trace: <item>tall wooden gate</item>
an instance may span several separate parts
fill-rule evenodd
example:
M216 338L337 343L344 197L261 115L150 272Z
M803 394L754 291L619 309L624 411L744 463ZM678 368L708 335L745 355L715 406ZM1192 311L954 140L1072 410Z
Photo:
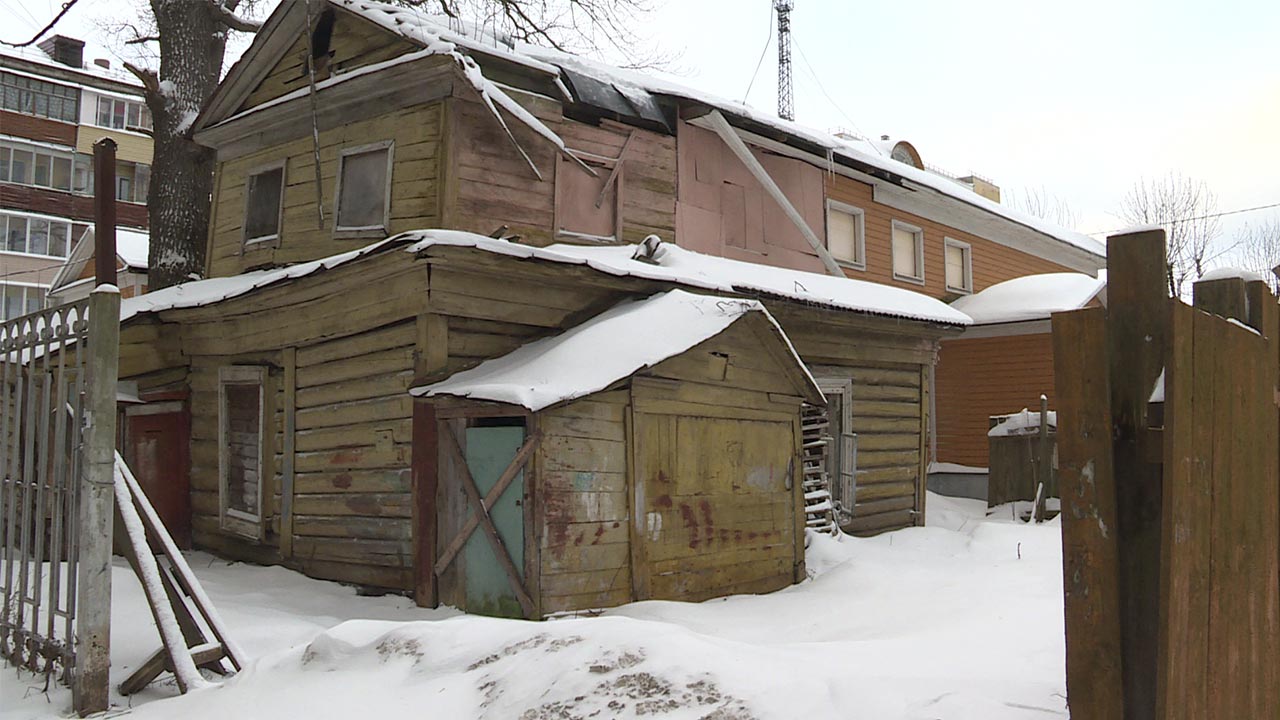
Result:
M1280 718L1280 515L1280 309L1265 282L1230 278L1196 284L1194 308L1167 296L1163 231L1111 237L1108 248L1108 306L1053 316L1063 525L1068 697L1072 716L1102 719Z
M83 714L107 709L108 694L111 536L112 532L116 389L120 299L117 291L95 291L89 298L7 321L0 328L0 535L3 539L3 575L0 579L0 655L13 664L72 683L75 709Z

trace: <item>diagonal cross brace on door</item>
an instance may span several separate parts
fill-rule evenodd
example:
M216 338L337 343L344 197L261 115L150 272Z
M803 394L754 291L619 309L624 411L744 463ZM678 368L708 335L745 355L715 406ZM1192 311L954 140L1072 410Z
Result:
M476 510L433 567L437 575L441 574L450 564L477 526L482 526L493 548L494 553L505 572L526 617L532 617L535 609L512 558L488 511L529 461L541 438L538 432L532 433L518 451L510 464L483 500L474 479L471 474L456 436L447 424L442 424L446 447L459 470L464 490Z

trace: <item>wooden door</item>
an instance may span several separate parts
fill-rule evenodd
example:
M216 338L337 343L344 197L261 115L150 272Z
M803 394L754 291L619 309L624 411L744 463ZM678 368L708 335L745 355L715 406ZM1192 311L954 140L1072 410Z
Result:
M637 598L696 600L736 593L773 591L791 583L801 562L795 482L798 449L797 424L791 421L746 420L639 413L635 414L635 497L638 549L635 575Z
M188 550L191 545L190 464L189 458L190 415L185 403L179 400L131 406L126 411L124 456L144 492L179 547Z
M507 570L496 554L494 544L481 532L475 532L467 540L462 551L463 584L465 589L465 608L468 612L493 616L521 618L525 616ZM520 426L498 426L494 427L470 427L465 430L464 450L467 466L480 496L486 496L512 462L524 442L524 428ZM489 509L489 514L518 574L523 582L524 554L524 478L521 470ZM477 512L469 501L466 513Z

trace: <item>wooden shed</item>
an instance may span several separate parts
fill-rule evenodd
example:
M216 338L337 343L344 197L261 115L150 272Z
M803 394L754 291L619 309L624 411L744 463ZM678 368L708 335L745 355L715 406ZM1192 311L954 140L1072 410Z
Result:
M435 536L433 591L436 601L477 613L535 618L558 612L606 607L641 599L700 600L727 594L774 591L803 578L804 505L799 478L802 403L823 404L822 394L778 325L759 302L669 290L645 299L626 301L558 335L533 342L436 383L412 389L421 410L415 414L415 458L424 456L434 493Z

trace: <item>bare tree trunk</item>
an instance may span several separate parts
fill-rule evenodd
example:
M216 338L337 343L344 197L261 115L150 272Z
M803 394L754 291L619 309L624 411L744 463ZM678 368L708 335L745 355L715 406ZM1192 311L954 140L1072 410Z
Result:
M198 145L191 138L191 129L198 112L217 87L222 66L228 29L211 3L184 0L150 0L160 38L160 75L134 69L135 73L141 73L154 126L154 163L148 200L151 244L148 284L153 289L167 287L204 274L215 156L211 149Z

